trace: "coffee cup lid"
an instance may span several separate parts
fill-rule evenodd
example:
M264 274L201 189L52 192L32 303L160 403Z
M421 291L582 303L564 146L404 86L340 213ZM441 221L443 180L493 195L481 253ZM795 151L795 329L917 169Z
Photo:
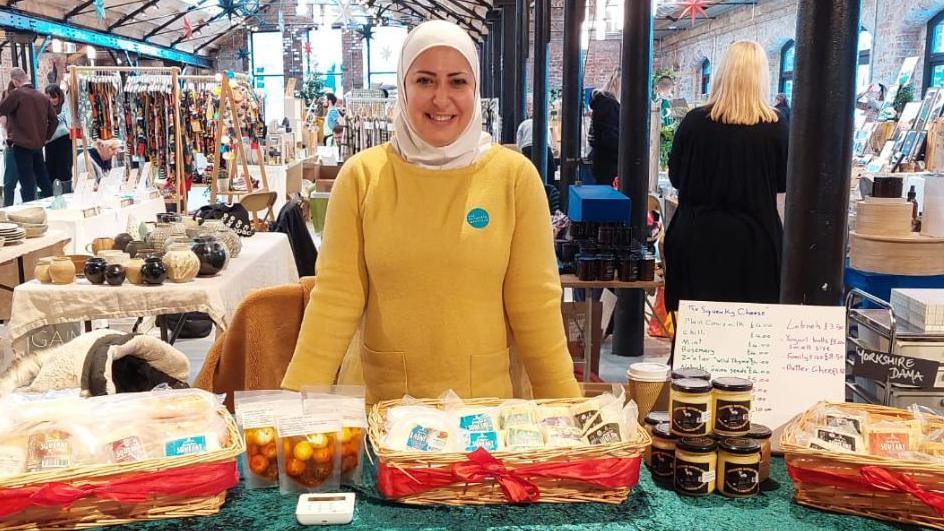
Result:
M656 363L643 362L631 364L627 373L629 380L648 382L667 382L670 378L671 369L668 365Z

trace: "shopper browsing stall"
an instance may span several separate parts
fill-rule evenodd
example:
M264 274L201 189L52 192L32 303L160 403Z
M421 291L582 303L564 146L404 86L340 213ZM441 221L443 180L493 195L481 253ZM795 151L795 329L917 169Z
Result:
M53 183L57 180L63 183L71 183L73 158L72 153L72 142L69 136L69 117L70 111L67 106L64 92L58 85L52 84L45 87L45 93L57 114L58 120L57 129L45 146L46 163L50 179ZM69 192L69 188L63 191Z
M433 398L452 388L463 397L510 397L513 393L509 347L512 337L537 397L579 396L560 314L560 288L545 194L533 165L521 155L493 144L480 127L478 56L472 39L456 25L435 20L416 27L404 41L398 72L399 113L393 142L364 151L346 162L337 178L328 208L324 239L319 255L317 280L283 386L296 389L305 384L331 384L350 342L363 317L363 342L360 351L368 402L411 396Z
M591 172L597 185L611 185L618 172L619 130L621 74L618 68L613 74L602 91L596 91L591 98L589 105L592 111L589 138L591 166Z
M42 150L47 140L52 137L58 125L58 118L52 105L46 97L34 89L25 71L19 68L13 68L10 77L16 88L6 96L0 104L0 116L6 117L7 145L12 151L15 159L22 200L26 202L33 201L36 197L36 188L40 189L41 197L48 197L52 195L52 186L47 172ZM5 192L12 200L12 189Z
M96 185L110 172L113 166L113 159L121 149L121 141L117 139L113 139L105 140L97 139L93 142L93 146L88 151L88 161L90 168L86 164L86 157L80 153L78 160L78 169L79 173L88 172L90 177L94 178Z
M679 300L729 301L772 303L778 302L783 229L776 208L776 194L785 192L788 134L787 122L768 104L769 76L765 52L756 42L742 41L731 46L719 70L708 104L687 114L676 133L669 161L669 178L679 192L679 207L668 229L665 241L666 280L666 307L671 311L677 310Z

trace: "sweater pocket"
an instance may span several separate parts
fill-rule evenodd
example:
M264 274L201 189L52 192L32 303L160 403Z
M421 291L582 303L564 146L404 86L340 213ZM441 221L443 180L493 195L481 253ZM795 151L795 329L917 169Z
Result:
M387 352L374 351L362 343L363 376L366 385L368 403L373 403L382 400L400 399L407 393L406 361L404 352L393 351Z
M487 354L479 354L470 356L470 397L481 398L495 397L500 398L509 398L513 396L513 391L510 373L509 349L506 348Z

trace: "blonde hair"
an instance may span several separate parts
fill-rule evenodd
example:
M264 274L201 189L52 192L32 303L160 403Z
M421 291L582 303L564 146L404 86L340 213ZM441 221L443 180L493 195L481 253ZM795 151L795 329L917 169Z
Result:
M735 43L728 49L715 78L712 82L711 93L707 104L710 108L709 119L725 124L746 125L755 125L762 122L767 123L777 122L779 118L774 109L768 104L770 85L769 63L764 50L759 44L753 41L740 41Z

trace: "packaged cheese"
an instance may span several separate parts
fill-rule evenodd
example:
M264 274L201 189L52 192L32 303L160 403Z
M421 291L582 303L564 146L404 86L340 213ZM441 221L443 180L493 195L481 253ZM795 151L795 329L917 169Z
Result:
M542 432L539 428L531 426L511 426L506 431L506 442L508 449L526 449L541 448L545 446L544 436Z
M571 427L576 427L575 421L568 408L555 406L538 406L536 412L539 425L546 426Z
M588 442L584 437L581 430L571 426L544 426L543 429L546 447L551 448L563 448L587 446Z
M866 445L864 439L859 435L849 433L844 430L840 430L833 428L818 428L816 431L816 437L822 441L829 444L846 450L855 453L866 453Z
M500 408L500 425L501 429L506 430L511 427L522 426L528 426L536 424L535 405L533 402L522 400L510 400L502 404Z

